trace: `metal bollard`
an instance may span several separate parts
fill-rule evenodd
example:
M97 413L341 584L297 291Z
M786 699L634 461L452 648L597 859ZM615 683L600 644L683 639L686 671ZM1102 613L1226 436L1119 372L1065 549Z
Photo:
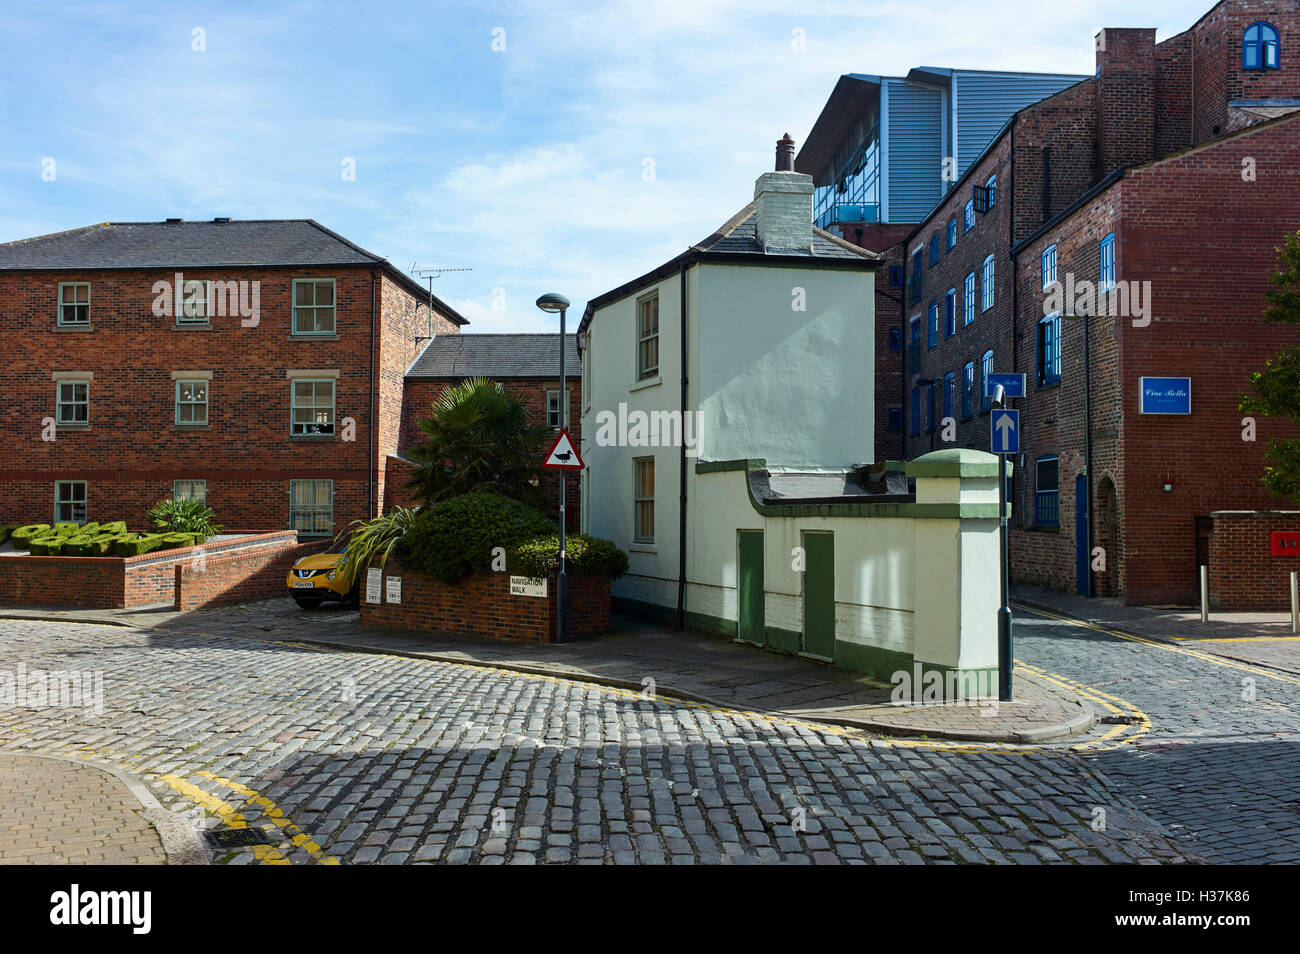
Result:
M1201 617L1201 622L1206 624L1209 620L1208 568L1203 564L1200 568Z
M1292 635L1300 635L1300 571L1292 570L1290 576L1291 621Z

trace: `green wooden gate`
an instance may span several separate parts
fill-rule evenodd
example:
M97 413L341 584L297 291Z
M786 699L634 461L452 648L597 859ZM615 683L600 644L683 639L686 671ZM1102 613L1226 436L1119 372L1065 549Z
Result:
M832 532L803 531L801 539L806 559L803 581L803 654L827 661L833 660L835 645L835 606L834 537Z
M765 621L763 531L739 530L738 535L738 639L760 646L764 645Z

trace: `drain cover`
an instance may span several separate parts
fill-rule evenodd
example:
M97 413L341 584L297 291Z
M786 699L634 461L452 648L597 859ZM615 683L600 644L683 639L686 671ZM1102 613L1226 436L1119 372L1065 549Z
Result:
M210 844L216 849L227 849L265 844L269 843L261 830L254 828L228 829L204 832L204 834Z
M1098 720L1099 724L1118 725L1132 725L1137 724L1139 720L1136 716L1128 715L1110 715L1102 718Z

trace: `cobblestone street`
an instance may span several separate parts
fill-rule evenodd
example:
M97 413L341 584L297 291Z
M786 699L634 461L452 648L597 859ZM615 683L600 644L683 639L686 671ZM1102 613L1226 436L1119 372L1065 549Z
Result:
M103 713L88 707L0 707L0 748L80 757L141 776L164 806L218 832L250 827L264 843L216 848L213 860L228 863L959 863L963 862L1068 863L1294 860L1297 840L1295 734L1299 685L1021 613L1017 629L1019 658L1140 706L1152 727L1104 725L1072 744L1025 747L872 738L856 730L740 712L551 677L278 642L264 630L249 638L59 622L0 620L0 671L102 670ZM1241 702L1242 678L1256 679L1256 702Z

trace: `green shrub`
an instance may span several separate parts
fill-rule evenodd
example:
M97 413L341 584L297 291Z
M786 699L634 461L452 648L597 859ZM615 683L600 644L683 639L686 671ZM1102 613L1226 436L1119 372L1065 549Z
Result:
M29 550L32 538L43 534L51 529L49 524L31 524L16 528L11 535L16 549Z
M84 555L95 556L115 555L115 543L123 535L109 532L97 535L89 541Z
M94 537L92 536L75 535L64 540L62 551L63 555L72 556L82 556L87 555Z
M196 500L176 500L167 498L158 502L148 513L148 517L161 532L173 532L195 533L204 538L218 534L222 528L214 522L215 512L203 502Z
M98 526L99 533L123 534L127 532L127 526L125 521L115 521L107 523L103 523Z
M181 532L170 532L157 535L160 537L159 550L189 547L195 545L197 539L201 538L200 534Z
M81 529L80 525L74 522L59 522L54 525L53 530L55 534L66 538L75 534Z
M405 566L451 584L473 570L489 570L492 560L492 550L497 547L509 548L531 538L556 532L556 525L546 514L526 504L491 493L480 491L452 498L422 509L394 551Z
M161 535L148 533L140 534L131 533L119 535L114 545L114 551L117 556L128 557L140 555L157 549L161 544Z
M343 573L343 587L349 591L363 570L373 565L384 567L389 556L409 531L418 517L420 507L410 508L398 506L391 512L365 521L353 521L349 528L336 536L335 545L344 554L339 563L339 572Z
M51 533L47 535L33 538L30 542L30 552L34 555L60 555L66 540L64 536Z
M582 534L566 535L566 573L575 576L596 576L614 579L626 572L629 565L627 554L610 541ZM513 575L544 577L559 572L559 534L535 537L507 549L506 560L507 571Z

